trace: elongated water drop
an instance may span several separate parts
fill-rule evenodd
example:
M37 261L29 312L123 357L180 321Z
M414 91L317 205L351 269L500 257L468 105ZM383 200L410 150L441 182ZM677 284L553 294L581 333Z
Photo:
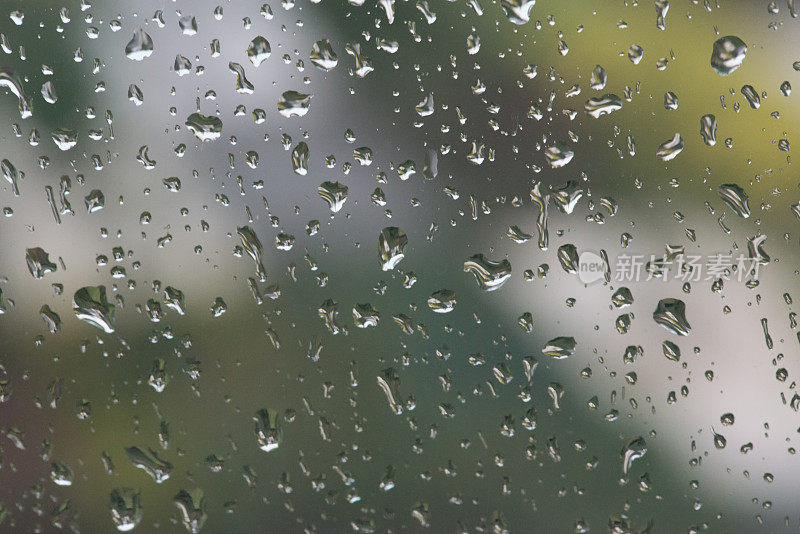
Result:
M379 236L379 257L382 269L384 271L392 270L405 256L405 250L408 243L408 237L402 230L396 227L386 227L381 232Z
M499 261L495 261L488 259L482 254L476 254L464 262L464 271L472 273L481 289L485 291L494 291L502 287L511 276L512 268L508 259L504 259Z

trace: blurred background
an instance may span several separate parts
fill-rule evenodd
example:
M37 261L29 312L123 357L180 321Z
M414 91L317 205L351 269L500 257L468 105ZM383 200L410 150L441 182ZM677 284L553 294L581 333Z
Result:
M109 495L118 487L140 493L139 532L187 531L175 495L202 490L194 526L208 532L466 531L774 532L799 528L796 375L799 369L794 305L800 254L793 206L800 196L791 164L791 130L800 114L783 82L799 85L792 6L774 2L592 2L307 2L259 3L6 1L0 14L1 146L3 163L0 346L0 531L114 531ZM559 246L608 255L612 266L621 254L662 257L666 247L683 247L687 255L745 254L758 235L769 258L757 275L685 282L670 278L585 285L559 263ZM114 308L113 334L75 317L72 298L82 287L103 285ZM463 263L476 254L511 264L511 277L496 291L484 291ZM742 66L723 77L710 67L714 42L735 35L748 47ZM683 300L692 332L682 338L653 321L653 311L665 297ZM400 227L409 238L395 269L382 271L378 239L384 227ZM128 458L129 448L152 449L173 468L160 484ZM279 447L261 451L253 417L265 408L279 427ZM535 185L550 196L547 249L537 245L539 209L530 194ZM717 193L721 184L737 184L749 198L750 217L740 217ZM203 142L185 124L194 112L220 120L219 138ZM306 115L285 117L277 107L286 90L312 95ZM263 246L264 281L236 232L247 225ZM347 201L335 213L317 192L325 181L347 185ZM596 118L586 112L587 100L608 94L618 96L622 108ZM312 46L327 38L339 62L327 72L312 63ZM571 180L583 192L571 213L561 212L552 197ZM57 268L37 279L26 261L26 250L41 248ZM575 352L562 360L542 353L550 339L573 336ZM454 311L434 314L427 299L442 288L456 293ZM125 53L140 29L152 39L152 53L138 61ZM366 303L380 313L377 327L357 328L352 309ZM700 134L700 118L708 113L717 117L716 144L707 147ZM269 43L270 54L257 67L246 52L258 35ZM295 173L291 156L301 141L310 149L307 174ZM679 132L684 150L666 162L655 153ZM552 168L545 154L554 145L574 152L568 164ZM163 359L167 383L162 392L148 384L156 360ZM336 335L319 316L328 298L337 303ZM184 293L184 315L166 306L167 285ZM624 310L612 306L612 295L625 285L634 299ZM101 190L104 206L90 213L84 198ZM680 347L679 362L664 357L664 340ZM42 316L45 304L61 325L54 334ZM760 97L757 110L741 94L746 84ZM512 225L532 236L525 242L508 237ZM617 330L617 317L631 313L626 334ZM633 44L644 50L637 64L628 57ZM677 96L677 110L664 106L667 91ZM530 333L518 323L524 312L532 315ZM53 143L70 129L77 143ZM32 112L21 111L16 82ZM599 64L608 80L591 79ZM239 64L249 83L236 83ZM628 347L639 357L625 363ZM353 155L366 146L371 158Z

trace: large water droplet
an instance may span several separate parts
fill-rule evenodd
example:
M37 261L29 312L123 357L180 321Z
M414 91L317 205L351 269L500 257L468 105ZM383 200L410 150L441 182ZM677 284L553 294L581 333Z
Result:
M600 97L594 97L587 100L584 107L585 111L594 118L598 118L603 115L609 114L622 108L622 101L616 94L607 94Z
M308 112L312 95L305 94L295 91L287 91L282 94L277 106L279 113L283 116L289 118L293 116L303 117Z
M672 298L666 298L659 301L656 309L653 313L653 318L655 322L674 334L685 336L691 332L691 328L685 316L685 305L683 301Z
M745 58L747 50L747 46L738 36L726 36L719 39L714 43L710 62L712 68L721 76L726 76L730 74L740 67Z
M717 124L715 115L711 114L706 114L701 117L700 122L700 133L704 143L709 146L714 146L716 142L716 134Z
M215 116L206 116L197 112L191 114L187 119L185 123L188 128L196 137L202 141L212 141L218 139L221 135L223 125L222 120Z
M133 530L141 521L143 514L142 508L141 495L139 491L129 488L117 488L111 491L109 498L109 505L112 521L119 532L127 532Z
M114 315L115 307L107 301L105 286L99 286L87 286L82 288L75 292L73 299L73 310L77 318L87 323L97 327L108 333L114 333Z
M264 61L270 57L271 53L271 47L269 42L262 36L256 36L249 44L247 50L247 55L251 63L256 67L257 67Z
M318 193L323 200L327 203L331 211L334 213L338 212L342 208L348 197L348 187L338 182L325 181L318 188Z
M327 39L323 39L314 43L310 55L310 60L312 64L324 71L329 71L335 68L338 64L338 58L331 45L330 41Z
M381 232L379 236L379 257L383 272L384 271L392 270L405 256L405 249L408 243L408 237L402 230L396 227L386 227Z
M750 215L749 198L745 191L739 186L736 184L723 184L719 186L718 191L719 195L726 204L738 215L743 218L748 218Z
M134 33L132 38L125 47L125 55L130 59L136 61L141 61L151 55L154 50L154 45L151 37L142 28L138 28Z
M556 359L562 359L571 356L574 352L577 344L574 337L566 336L562 336L551 339L542 350L543 354L550 356Z
M518 25L522 25L530 21L530 12L537 0L502 0L501 5L504 12L510 22Z

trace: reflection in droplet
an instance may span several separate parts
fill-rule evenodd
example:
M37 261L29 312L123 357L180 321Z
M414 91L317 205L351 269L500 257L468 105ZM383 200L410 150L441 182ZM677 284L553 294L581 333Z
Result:
M530 19L530 12L537 0L502 0L501 5L502 8L509 21L515 24L520 25L526 24Z
M135 30L132 38L125 47L125 55L130 59L136 61L141 61L150 56L154 50L154 45L151 37L141 28Z
M383 272L384 271L392 270L405 256L405 249L408 243L408 237L402 230L396 227L386 227L381 232L379 236L379 257Z
M454 310L457 302L455 293L453 291L446 289L442 289L435 292L429 297L427 302L430 309L435 312L440 313L448 313Z
M550 356L556 359L562 359L570 356L574 353L577 343L573 336L562 336L551 339L542 350L543 354Z
M656 155L664 161L668 161L673 159L684 149L684 142L679 133L676 133L672 139L664 142L659 146Z
M149 475L159 484L169 479L173 468L172 464L158 456L156 452L148 448L147 453L138 447L134 446L125 449L125 453L134 466L144 471Z
M261 282L266 282L266 272L262 261L263 247L261 242L255 232L249 226L237 227L237 233L247 254L252 258L256 266L256 274Z
M683 301L671 297L660 300L653 314L654 321L672 333L683 336L689 335L691 328L685 316L685 305Z
M10 70L6 68L0 68L0 87L4 87L8 89L18 98L20 115L24 119L30 117L32 114L32 105L28 97L24 91L20 79Z
M647 448L645 440L640 435L638 437L631 439L621 451L620 455L623 465L623 473L627 475L633 462L642 458L647 453Z
M719 39L714 43L710 60L711 66L719 75L726 76L730 74L740 67L745 58L747 50L747 45L739 38L735 36L726 36Z
M262 409L258 411L253 419L255 423L255 433L258 445L261 450L265 452L269 452L278 448L282 442L283 434L279 426L279 421L277 412L273 410Z
M329 71L335 68L338 64L338 58L331 45L330 41L327 39L322 39L315 42L310 53L310 60L312 64L324 71Z
M208 116L195 112L188 117L185 123L188 128L196 137L202 141L213 141L220 137L223 125L222 121L217 116Z
M45 274L57 271L57 265L50 261L48 253L39 247L26 249L26 260L28 268L31 274L35 279L39 279L43 278Z
M318 193L323 200L327 203L332 213L336 213L341 210L348 197L348 187L338 182L325 181L318 188Z
M723 184L719 186L718 191L720 197L736 214L743 218L748 218L750 215L749 198L745 191L739 186L736 184Z
M279 113L283 116L287 118L295 116L302 117L308 112L310 104L311 95L300 93L296 91L287 91L282 94L277 106Z
M108 333L114 333L114 305L109 303L106 297L106 287L101 285L99 286L87 286L82 288L75 292L73 300L73 310L77 318L87 323L97 327Z
M594 118L598 118L603 115L609 114L622 108L622 101L616 94L607 94L600 97L594 97L587 100L584 107L587 113Z
M717 126L716 117L712 114L706 114L701 117L700 122L700 133L704 143L709 146L714 146L716 142L716 132Z
M127 532L133 530L141 521L143 514L141 496L139 491L129 488L122 488L112 489L109 498L109 507L112 521L119 532Z
M481 289L485 291L494 291L502 287L511 276L512 270L509 260L505 258L499 261L488 260L483 254L477 254L472 256L465 262L463 268L465 272L471 272L474 276Z

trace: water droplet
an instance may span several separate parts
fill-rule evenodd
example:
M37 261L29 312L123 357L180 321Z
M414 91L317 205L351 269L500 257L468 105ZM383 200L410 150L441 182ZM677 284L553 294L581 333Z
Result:
M71 468L63 462L53 462L51 465L50 478L56 485L63 486L71 486L74 478L74 474Z
M190 73L192 65L190 60L182 55L178 54L175 58L173 65L173 70L180 76L184 76Z
M627 475L633 462L642 458L647 452L646 442L640 435L638 437L631 439L621 451L620 455L623 465L623 473Z
M237 227L237 233L247 254L252 258L256 266L256 274L261 282L266 282L266 272L262 261L263 247L261 242L254 231L249 226Z
M51 138L58 148L63 151L67 151L74 147L77 143L77 131L65 128L58 128L51 133Z
M523 25L530 21L530 12L537 0L502 0L501 5L503 10L509 21L517 25Z
M730 74L740 67L745 58L747 50L747 45L739 38L735 36L726 36L719 39L714 43L710 62L713 69L721 76L726 76Z
M94 189L84 198L84 202L88 213L94 213L103 209L105 205L105 197L102 191L98 189Z
M125 47L125 55L130 59L136 61L141 61L150 56L154 50L154 45L151 37L142 28L138 28L134 33L132 38Z
M185 123L188 128L196 137L202 141L214 141L220 137L223 125L222 121L217 116L207 116L196 112L190 115L187 119Z
M207 519L207 515L205 511L205 501L203 491L198 488L191 491L182 490L174 497L173 502L180 512L181 517L181 521L188 532L192 534L199 534Z
M656 22L656 27L660 30L665 30L665 19L667 15L669 8L669 0L656 0L654 4L657 15Z
M685 316L685 305L683 301L671 297L660 300L653 314L654 321L672 333L683 336L687 336L691 332L691 328Z
M635 44L631 45L628 51L628 58L634 65L638 65L643 58L644 50L641 46Z
M109 498L109 505L112 521L118 531L125 532L133 530L141 521L143 514L140 491L129 488L116 488L111 491Z
M587 100L584 107L587 113L594 118L598 118L603 115L609 114L622 108L622 101L616 94L606 94L601 97L594 97Z
M77 318L87 323L97 327L108 333L114 333L114 313L115 307L107 301L105 286L87 286L82 288L75 292L73 299L73 310Z
M481 289L485 291L494 291L502 287L511 276L512 270L511 265L508 259L504 259L500 261L495 261L487 259L483 254L477 254L470 257L464 264L463 268L464 272L470 272L474 275L477 282Z
M354 323L358 328L376 327L378 325L380 318L380 313L372 307L372 305L368 303L357 304L353 307L352 312Z
M751 85L745 85L740 89L743 95L752 109L758 109L760 106L760 98L758 94L755 90Z
M338 58L331 45L330 41L327 39L321 39L313 44L310 56L311 63L323 71L329 71L335 68L338 64Z
M435 292L429 297L427 302L430 309L437 313L448 313L454 310L457 302L455 292L447 289L440 289Z
M35 279L39 279L43 278L45 274L57 271L57 265L50 261L48 253L41 248L37 247L35 248L30 248L26 250L26 260L28 268L31 274Z
M263 36L256 36L249 44L247 50L247 55L251 63L256 67L257 67L264 61L270 57L271 53L271 47L269 42Z
M24 173L17 170L15 166L7 159L3 159L0 163L0 170L7 182L11 184L13 193L15 197L20 197L19 182L20 179L24 178Z
M768 265L771 260L770 256L763 250L763 245L767 238L767 235L759 235L749 239L748 240L748 254L750 259L757 261L759 265Z
M550 339L542 350L543 354L550 356L556 359L561 359L566 358L574 354L577 343L574 337L563 336Z
M626 287L621 287L611 296L612 304L617 308L623 308L633 304L634 300L631 291Z
M253 419L255 423L255 433L258 445L261 450L265 452L269 452L278 448L283 440L283 433L279 426L279 419L276 411L270 411L266 409L262 409L258 411Z
M720 197L736 214L743 218L748 218L750 215L749 198L745 191L739 186L736 184L723 184L719 186L718 191Z
M308 112L312 95L305 94L294 91L287 91L282 94L277 106L279 113L283 116L287 118L294 116L302 117Z
M365 77L374 70L371 59L363 54L361 50L361 45L358 43L348 43L345 47L346 53L354 58L354 71L357 77L361 78Z
M180 16L178 20L179 26L183 35L192 36L197 34L198 28L197 19L193 16L188 15Z
M227 312L227 305L222 297L216 297L209 310L212 312L212 317L217 318L221 316Z
M664 105L665 109L670 110L677 110L679 104L678 97L671 91L667 91L664 96Z
M383 271L392 270L405 256L405 250L408 243L408 237L402 230L396 227L386 227L381 232L378 239L379 257L380 263Z
M656 155L664 161L668 161L673 159L684 149L684 142L679 133L676 133L672 139L664 142L658 148Z
M714 146L716 142L716 132L717 126L716 117L712 114L706 114L701 117L700 122L700 133L704 143L708 146Z
M607 74L604 68L600 65L596 65L591 74L590 79L590 87L595 90L601 90L605 88L607 81Z
M570 274L578 274L579 256L576 247L572 244L565 244L560 246L557 253L558 259L564 271Z
M545 152L545 156L551 168L559 168L568 164L574 158L574 152L568 149L566 143L561 142L553 146L547 148Z
M142 469L149 475L159 484L169 479L173 468L172 464L158 456L156 452L149 448L146 452L135 446L126 448L125 452L128 458L136 468Z
M11 70L4 68L0 68L0 87L4 87L10 90L18 99L19 108L20 114L23 119L30 117L32 114L32 105L28 97L24 91L20 79Z
M720 418L721 423L725 426L731 426L734 424L735 420L734 414L730 413L724 413Z
M308 173L308 163L310 155L310 151L306 142L302 141L293 149L291 156L292 167L294 172L299 175L304 176Z
M727 444L727 439L722 435L715 432L712 426L713 442L716 449L721 450L725 448Z
M679 347L674 343L670 341L666 340L662 342L662 349L663 353L666 358L676 362L680 361L681 352Z
M246 77L243 67L238 63L234 62L230 62L228 66L230 72L234 74L236 77L235 89L238 94L252 94L254 91L254 86Z
M333 213L340 211L348 197L348 187L338 182L325 181L318 188L318 193L322 199L326 202Z

